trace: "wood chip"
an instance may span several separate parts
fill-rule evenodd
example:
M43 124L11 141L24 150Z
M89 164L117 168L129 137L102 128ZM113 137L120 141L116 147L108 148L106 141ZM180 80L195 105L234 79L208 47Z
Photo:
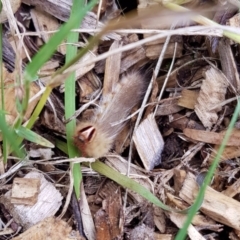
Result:
M166 217L163 209L160 208L156 206L153 206L154 212L153 211L154 215L154 223L155 225L161 233L165 233L166 231L167 226L166 225Z
M182 214L172 213L170 213L170 217L171 221L175 223L178 226L176 227L182 228L186 220L186 216ZM205 239L199 232L191 223L188 228L188 235L190 239L195 240L205 240Z
M32 206L18 205L14 204L10 204L11 194L12 196L12 190L11 190L5 194L5 199L7 199L5 202L5 206L13 217L15 219L26 229L30 227L48 217L53 216L57 212L61 205L62 197L60 193L53 184L49 182L45 179L43 174L36 172L30 172L24 177L29 180L33 178L36 179L40 179L41 184L40 187L40 191L38 196L37 203Z
M225 39L220 41L218 50L221 62L222 70L224 74L228 80L231 85L232 85L234 89L233 90L234 93L239 91L240 89L240 81L237 67L229 41Z
M195 105L197 101L198 95L199 97L199 92L197 91L185 89L183 89L181 93L181 96L179 100L178 99L178 104L179 106L184 107L190 109L194 109Z
M219 222L235 229L240 230L240 215L237 213L240 208L240 203L237 201L223 194L216 191L208 186L205 195L204 200L200 209L204 214L218 222ZM192 205L195 200L199 190L199 188L196 182L193 174L188 173L181 190L179 196L185 201Z
M174 169L174 189L176 192L177 193L179 192L182 187L182 185L186 177L186 171L178 169Z
M197 98L197 103L195 106L195 111L197 115L200 119L205 127L210 129L213 125L217 122L218 118L217 112L221 111L222 107L216 107L218 104L225 100L225 95L227 90L228 84L227 80L223 73L219 70L215 68L211 67L210 69L205 72L205 79L202 84L198 99Z
M183 115L176 113L177 114L173 114L170 120L170 124L169 125L174 128L178 129L183 130L186 128L203 129L205 129L202 125L195 121L190 119L187 117Z
M45 0L38 1L32 0L22 0L23 3L37 7L45 12L46 12L55 17L63 21L67 21L70 15L70 10L72 5L72 1L70 0L57 0L59 1ZM97 17L95 13L91 12L87 12L87 13L83 20L81 24L81 28L88 29L103 28L104 24L99 21L97 21ZM109 39L117 40L121 40L121 36L119 34L113 33L109 33L100 39L105 40L111 40ZM89 34L95 34L90 32ZM97 27L96 23L98 23Z
M131 67L137 64L141 64L142 62L146 63L150 60L146 57L146 54L145 49L141 46L139 46L127 51L121 53L121 57L120 72L121 74L128 70ZM139 41L139 38L137 34L131 34L127 36L127 37L123 42L123 46L125 45ZM96 63L95 69L97 73L104 73L106 64L105 65L105 60L103 60Z
M238 27L239 29L240 25L240 13L235 14L232 18L231 18L227 21L229 21L229 25L232 27Z
M157 109L156 116L168 116L168 115L176 113L182 110L183 108L178 105L178 99L169 99L167 100L163 103L164 104L159 105Z
M103 208L98 211L95 215L96 237L96 239L106 239L111 239L120 238L122 235L123 231L122 227L123 219L122 208L122 204L120 191L118 188L118 190L112 193L112 195L108 196L106 200L104 200L103 204Z
M81 237L78 232L74 231L72 231L72 229L65 221L52 217L44 220L33 226L29 229L23 233L16 237L12 238L12 240L39 240L43 239L60 240L83 240L86 238Z
M202 142L213 144L218 144L219 146L222 142L225 135L226 131L220 132L220 133L205 131L201 130L197 130L188 128L185 128L183 131L184 134L188 137L194 140L196 140ZM225 144L228 146L239 146L240 136L240 130L234 129L231 134L227 143Z
M117 83L119 79L120 72L121 58L122 54L120 53L119 53L108 57L106 60L105 69L104 80L103 91L103 95L112 92L112 91L114 87ZM111 51L118 48L122 46L122 45L123 44L118 41L114 41L109 50L110 51Z
M146 56L151 59L153 60L158 58L163 48L163 45L165 44L160 44L156 45L153 45L146 47ZM174 54L175 44L176 43L169 43L163 58L165 59L172 58ZM176 54L176 58L180 58L182 55L183 48L181 44L179 44L177 45Z
M95 215L95 227L97 232L96 233L98 238L95 239L99 240L103 239L110 240L111 240L111 235L110 230L108 224L108 220L107 213L102 209L100 209Z
M173 235L171 234L160 234L155 232L154 235L154 240L172 240L173 239Z
M221 153L220 161L224 161L229 159L233 159L239 157L240 155L240 150L239 145L237 146L226 146L222 154ZM220 147L219 145L215 145L215 146L212 151L208 161L209 163L213 162L213 161L217 154L217 150L218 151Z
M161 154L164 146L164 142L155 120L153 116L153 114L149 114L147 118L140 124L133 136L133 140L145 168L148 171L152 170L153 168L161 163Z
M235 196L240 193L240 179L238 179L238 180L233 183L233 184L228 187L227 188L226 190L222 191L222 193L229 197L231 197L231 198Z
M12 188L11 203L15 204L32 205L36 204L40 186L40 179L28 178L14 178L13 186Z

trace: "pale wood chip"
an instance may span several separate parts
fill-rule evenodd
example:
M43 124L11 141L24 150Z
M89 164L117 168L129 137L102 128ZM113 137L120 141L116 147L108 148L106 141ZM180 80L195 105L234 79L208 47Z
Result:
M13 238L13 240L38 240L42 239L61 240L83 240L86 238L81 237L77 231L72 231L72 229L65 221L52 217L51 217L44 220L33 226L29 229L23 233L18 236Z
M229 84L226 78L223 73L219 70L213 67L210 68L210 69L205 72L205 79L202 84L200 92L195 107L195 111L197 115L200 119L205 127L210 129L213 125L217 122L218 118L217 112L221 111L222 108L220 107L215 108L215 106L225 100L225 95Z
M225 149L224 148L222 155L221 153L220 161L224 161L229 159L233 159L239 157L240 155L240 147L238 146L226 146ZM215 145L215 147L214 147L208 160L209 163L213 162L213 161L217 154L217 150L218 151L220 147L219 145Z
M225 195L216 191L210 187L207 188L204 199L200 209L203 213L216 221L238 230L240 230L240 214L238 214L240 207L240 203L236 200L232 199L232 198ZM191 205L195 200L199 190L199 188L196 182L194 175L190 173L188 173L181 190L179 196L185 201Z
M182 228L184 223L185 223L186 219L186 216L182 214L174 213L169 213L171 221L175 223L179 228ZM205 240L205 239L199 232L191 223L188 228L188 235L190 239L195 240Z
M82 182L80 192L81 190L80 197L81 195L80 202L80 207L82 219L83 226L85 235L86 235L89 240L94 240L96 239L96 235L95 226L93 220L92 214L91 213L88 202L87 197L84 190L83 184Z
M197 91L185 89L183 89L181 93L181 96L179 100L178 99L178 104L179 106L184 107L190 109L194 109L195 105L197 101L198 95L199 97L199 92Z
M224 74L228 80L230 84L233 88L232 91L235 93L239 91L240 89L240 81L237 67L230 44L229 45L229 40L224 39L226 40L220 40L218 50L221 62L222 70Z
M158 58L163 48L164 44L156 44L158 45L153 45L146 47L146 56L152 60ZM164 59L172 58L174 54L175 44L176 43L169 43L165 53L164 55ZM176 58L180 58L182 55L183 48L182 44L178 44L176 51Z
M62 196L52 183L49 182L45 179L43 174L36 172L30 172L24 177L27 179L31 178L40 179L41 182L40 187L40 191L37 199L37 203L32 206L18 205L14 204L10 204L10 199L12 192L11 190L5 194L6 203L5 207L10 211L15 220L19 221L22 226L26 229L43 220L48 217L53 216L57 212L60 207L62 203Z
M32 178L14 178L11 197L11 203L16 204L28 205L32 206L35 204L36 204L40 188L40 179Z
M106 60L105 69L104 79L103 90L103 94L107 94L113 91L114 87L117 83L119 79L120 72L121 58L122 54L120 53L109 56ZM118 41L114 41L109 50L110 51L118 48L122 46L122 43Z
M219 146L222 142L225 135L226 131L223 131L219 133L206 131L193 129L187 128L186 127L183 131L184 134L188 137L194 140L196 140L202 142L213 144L218 144ZM239 146L240 134L240 130L234 129L231 134L227 143L225 144L228 146Z
M164 146L164 142L155 120L153 116L153 114L149 114L149 115L138 127L136 131L133 136L133 140L145 168L148 171L152 170L153 168L161 163L161 154Z
M238 179L238 180L233 183L233 184L228 187L227 188L226 190L222 191L222 193L229 197L233 197L240 193L240 179Z

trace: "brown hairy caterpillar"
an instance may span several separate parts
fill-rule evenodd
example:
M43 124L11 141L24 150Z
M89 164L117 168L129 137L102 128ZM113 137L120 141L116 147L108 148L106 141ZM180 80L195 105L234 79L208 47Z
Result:
M81 122L77 125L74 137L74 143L82 153L85 156L97 158L102 157L108 153L112 146L117 136L125 126L126 121L116 125L111 125L114 123L126 118L129 114L134 106L136 106L142 99L146 89L147 85L145 80L143 76L138 72L133 72L127 74L115 85L110 93L103 95L98 107L95 110L93 115L90 120Z

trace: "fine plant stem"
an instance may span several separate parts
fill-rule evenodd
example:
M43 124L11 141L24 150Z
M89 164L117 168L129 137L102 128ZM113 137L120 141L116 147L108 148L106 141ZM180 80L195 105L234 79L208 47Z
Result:
M4 96L4 87L3 70L3 66L2 59L3 55L2 46L3 48L2 39L2 24L0 24L0 68L1 86L1 108L3 115L3 116L5 119L6 122L5 113L4 115L5 110ZM7 162L7 143L6 138L4 134L2 134L3 144L3 161L5 165ZM0 1L0 13L2 9L2 4Z

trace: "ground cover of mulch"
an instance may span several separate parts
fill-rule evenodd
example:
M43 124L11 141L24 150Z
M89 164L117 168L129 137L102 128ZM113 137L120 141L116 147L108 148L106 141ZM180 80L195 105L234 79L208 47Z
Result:
M235 5L225 4L220 1L190 1L183 6L193 9L193 14L171 12L163 8L161 14L149 11L159 7L160 1L148 0L130 1L103 0L90 12L86 15L79 29L79 41L77 45L80 49L87 45L89 39L112 20L122 21L128 17L128 12L134 10L140 20L131 26L126 23L126 28L109 32L103 36L97 45L75 64L76 76L76 114L72 117L77 119L76 135L72 137L76 145L85 155L93 157L89 160L85 158L79 161L96 161L92 158L99 158L103 163L122 174L127 175L153 193L158 199L171 208L181 210L187 209L195 200L203 179L214 160L227 130L237 104L238 91L240 91L239 68L240 49L239 44L223 36L221 31L210 26L204 27L189 19L197 14L202 14L223 26L240 27L240 16ZM54 88L42 112L32 130L52 143L53 147L44 147L26 140L22 143L28 154L28 161L19 161L13 154L9 155L7 163L1 161L0 168L1 177L0 218L1 222L0 239L161 239L168 240L174 238L185 222L186 215L170 211L166 211L154 205L138 194L95 172L90 165L82 165L83 181L81 187L81 200L77 201L73 191L72 174L69 163L74 160L69 158L60 143L66 143L66 124L68 120L64 118L64 84ZM7 123L12 127L18 114L15 98L24 94L22 88L13 84L17 77L40 48L70 16L71 0L16 0L11 2L12 15L8 12L0 16L3 27L3 70L5 111L7 112ZM188 230L188 239L239 239L240 233L239 171L240 167L239 155L240 124L236 121L232 133L221 156L211 183L207 189L199 211L195 216ZM28 121L40 98L38 94L49 84L52 75L65 63L66 45L71 43L63 42L52 57L39 72L39 79L30 85L30 102L23 121ZM3 7L8 6L3 0Z

